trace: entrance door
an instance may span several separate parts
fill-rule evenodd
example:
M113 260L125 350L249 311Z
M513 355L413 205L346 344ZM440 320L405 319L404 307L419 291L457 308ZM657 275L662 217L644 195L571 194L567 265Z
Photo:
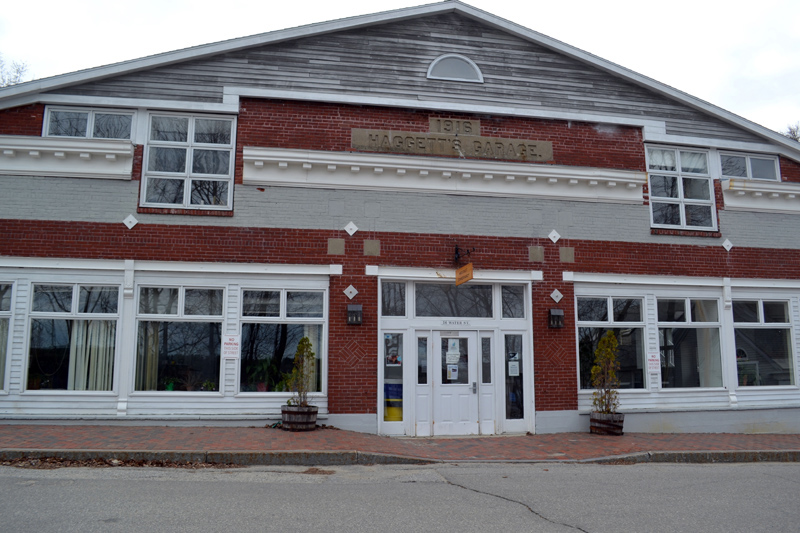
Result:
M433 435L467 435L479 433L478 354L478 332L460 332L434 332L432 360L433 378Z

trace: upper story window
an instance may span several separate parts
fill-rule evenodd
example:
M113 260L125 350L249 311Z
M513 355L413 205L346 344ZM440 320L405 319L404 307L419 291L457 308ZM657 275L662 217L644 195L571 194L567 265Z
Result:
M655 147L648 147L647 152L651 204L652 227L712 230L716 228L716 212L714 208L714 197L707 153L702 151Z
M151 115L145 158L145 174L143 182L143 205L154 207L183 207L231 209L232 190L234 135L234 119L218 117L170 115Z
M456 54L446 54L437 58L430 64L427 75L428 79L435 79L479 83L483 83L483 76L481 71L477 65L467 57Z
M134 113L128 112L92 109L54 108L48 108L45 123L46 127L45 136L108 139L131 139L131 132Z
M777 158L764 156L758 156L742 154L720 153L721 165L721 173L723 178L738 178L768 180L777 181L779 178Z

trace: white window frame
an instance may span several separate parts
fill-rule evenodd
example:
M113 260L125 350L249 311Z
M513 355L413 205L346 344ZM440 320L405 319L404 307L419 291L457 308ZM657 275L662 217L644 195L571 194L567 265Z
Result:
M237 118L227 115L186 114L153 112L148 115L145 139L145 147L142 167L141 206L146 207L173 209L213 210L231 211L233 203L236 135ZM229 162L227 174L196 174L192 173L193 153L196 149L202 149L218 151L227 151L229 155ZM185 167L183 173L149 170L150 153L153 148L184 148L186 152ZM188 119L187 141L157 141L151 140L152 128L152 122L155 117L162 117ZM229 122L231 127L229 144L221 144L202 143L194 141L195 126L196 120L220 120ZM147 202L148 182L155 179L176 180L183 180L183 198L181 203L169 203ZM225 204L191 204L192 186L193 181L226 182L228 186L227 195L227 200Z
M741 179L756 180L764 182L780 182L781 180L779 160L778 157L769 155L743 153L729 152L719 152L720 174L723 179ZM724 174L724 168L722 162L723 156L743 157L746 161L746 176L734 176ZM775 179L753 177L751 159L753 158L773 161L775 175Z
M734 335L734 342L733 346L737 370L737 378L736 385L739 390L746 390L758 387L777 388L798 388L796 380L797 372L797 360L794 323L792 313L792 301L784 297L772 297L762 294L752 297L737 295L732 300L733 304L740 302L756 302L758 306L758 322L750 322L736 321L732 311L732 327ZM738 383L738 370L741 362L739 358L739 349L736 345L735 338L735 333L738 328L747 329L786 329L789 333L789 345L790 349L789 360L791 364L790 379L791 383L782 385L742 385ZM787 322L766 322L764 316L764 303L782 303L786 305L787 317Z
M437 80L453 81L473 83L484 83L484 78L481 70L476 63L467 57L459 54L451 53L450 53L439 56L430 63L427 73L427 78ZM473 69L476 78L468 78L441 76L437 76L433 74L438 63L446 59L456 59L465 63Z
M128 137L101 137L96 139L107 140L132 140L136 123L136 113L132 111L116 109L69 107L55 107L47 106L45 113L42 136L57 139L74 139L78 138L89 139L95 139L94 132L95 119L97 114L120 115L131 116L131 128ZM50 120L51 112L87 113L87 128L86 135L78 136L52 135L50 132Z
M23 378L23 389L25 393L39 393L50 394L54 393L73 394L114 394L118 387L117 379L120 360L121 317L123 301L123 295L118 284L110 283L101 281L95 282L84 281L80 282L60 281L34 281L31 285L28 306L29 312L27 320L28 330L26 337L26 348L24 352L24 360L25 374ZM34 319L83 321L92 320L115 321L114 368L112 375L112 387L107 390L42 389L28 389L28 385L30 369L30 357L32 325ZM116 313L85 313L80 311L79 306L81 287L99 287L114 288L118 290L117 309ZM33 310L36 286L55 286L72 288L71 306L70 310L65 312L55 311L37 311Z
M686 147L647 145L645 150L647 165L650 215L652 228L659 228L698 231L717 231L717 220L716 197L714 187L713 166L711 162L709 150ZM677 197L654 197L651 179L653 175L675 177L678 188ZM708 173L689 173L681 171L681 152L692 153L701 153L705 155ZM680 224L672 224L656 223L654 216L654 203L678 205L680 210ZM675 153L676 167L675 171L651 169L650 149L671 151ZM683 178L699 179L707 181L709 196L708 200L685 198ZM687 224L686 213L687 206L705 206L710 207L711 217L711 226L699 226Z

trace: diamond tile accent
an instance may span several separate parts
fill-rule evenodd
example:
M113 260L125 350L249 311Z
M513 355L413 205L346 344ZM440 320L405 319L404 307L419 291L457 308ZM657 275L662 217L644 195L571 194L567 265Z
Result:
M554 229L555 230L552 230L548 236L551 240L555 244L561 237L559 233Z
M351 220L351 222L347 224L344 228L348 233L351 236L358 231L358 227Z
M727 239L723 242L722 246L727 250L725 251L729 251L732 249L733 245L733 243L728 239Z
M138 220L131 214L123 220L123 223L129 228L127 229L131 229L138 224Z
M350 299L352 300L358 293L358 291L351 285L350 285L343 291L346 296Z
M559 303L563 297L562 293L556 289L551 293L550 297L557 303Z

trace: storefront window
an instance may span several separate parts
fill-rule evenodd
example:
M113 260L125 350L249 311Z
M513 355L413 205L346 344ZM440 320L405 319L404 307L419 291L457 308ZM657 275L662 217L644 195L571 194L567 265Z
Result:
M523 367L522 348L522 335L514 334L509 335L505 335L505 353L506 419L524 419Z
M0 284L0 389L4 388L5 378L6 357L8 342L8 335L10 319L12 284Z
M658 299L659 340L661 363L662 388L710 387L722 387L722 371L720 345L720 326L717 300L675 299ZM673 326L669 323L680 323L680 326Z
M794 385L794 371L790 324L788 309L788 302L752 300L754 301L733 301L733 308L738 382L739 386L761 386Z
M403 360L403 333L385 333L383 345L384 385L384 421L394 422L403 420L403 374L402 370Z

